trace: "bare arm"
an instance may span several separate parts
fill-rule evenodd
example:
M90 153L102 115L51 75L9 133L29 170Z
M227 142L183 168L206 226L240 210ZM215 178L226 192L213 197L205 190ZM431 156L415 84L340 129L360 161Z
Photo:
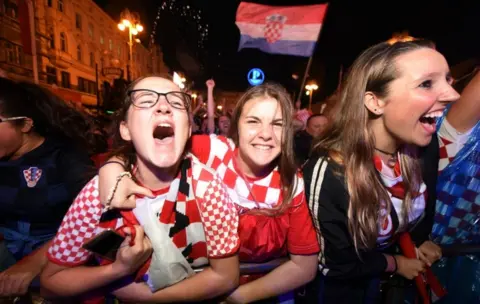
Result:
M230 295L229 300L235 303L250 303L259 300L276 296L295 289L313 280L317 272L317 266L318 264L317 255L310 255L306 256L296 255L291 255L290 260L275 269L266 275L256 280L240 286Z
M167 288L158 291L152 294L149 288L143 283L140 284L136 283L131 284L114 292L115 296L122 300L127 301L161 303L184 302L200 301L202 300L211 299L230 292L238 286L239 267L238 256L234 256L220 259L210 259L210 267L195 275Z
M212 80L208 80L207 82L208 94L207 103L208 123L208 129L210 133L213 133L215 129L215 120L214 122L215 115L214 110L215 112L215 103L213 95L213 91L215 84L216 83Z
M459 132L464 133L471 129L480 119L480 72L477 73L465 88L463 91L459 100L453 104L447 115L447 119L450 124Z
M48 261L47 265L41 275L42 295L49 298L56 297L69 297L79 295L88 291L107 285L116 280L126 275L116 270L114 264L102 266L88 267L84 266L72 267L58 265Z

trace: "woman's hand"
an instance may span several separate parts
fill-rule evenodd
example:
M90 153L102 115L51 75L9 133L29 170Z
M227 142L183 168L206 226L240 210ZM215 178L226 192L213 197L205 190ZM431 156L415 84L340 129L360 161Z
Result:
M136 184L133 180L126 176L122 178L118 184L113 197L110 203L110 207L113 208L128 209L135 208L136 204L136 195L151 197L153 197L153 193L149 190ZM126 170L116 163L110 163L112 164L107 164L102 167L99 172L99 192L101 201L104 205L108 203L108 199L117 182L117 177Z
M0 297L16 296L20 296L26 294L31 283L36 276L40 274L42 268L41 265L33 263L26 261L20 261L6 270L0 273Z
M145 236L143 228L139 225L134 226L135 231L134 242L133 246L129 246L132 238L132 233L131 228L124 228L124 230L126 237L124 241L121 245L117 253L115 262L112 265L116 270L123 275L127 275L131 274L137 270L146 262L153 252L152 245L149 239Z
M396 255L395 257L397 264L397 273L406 278L410 280L414 279L416 277L422 272L425 270L425 263L422 261L418 259L413 259L407 258L401 255Z
M430 266L441 258L442 254L441 248L437 245L431 241L425 241L418 249L418 251L419 259L423 261L426 265Z

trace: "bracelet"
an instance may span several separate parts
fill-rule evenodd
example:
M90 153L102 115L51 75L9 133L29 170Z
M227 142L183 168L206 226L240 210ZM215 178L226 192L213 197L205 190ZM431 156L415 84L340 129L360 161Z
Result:
M398 269L398 264L397 260L395 256L392 256L394 261L394 267L395 265L393 272L394 273L396 273Z
M126 168L125 167L124 163L120 162L121 161L117 161L111 160L113 161L108 161L104 163L100 166L99 170L103 168L105 165L113 163L118 164L122 166L122 168Z
M132 176L130 172L126 171L124 172L123 172L118 176L117 176L115 185L113 186L107 199L107 201L105 205L105 211L107 211L111 209L111 203L113 199L119 184L119 183L123 177L128 176L126 177L132 178Z

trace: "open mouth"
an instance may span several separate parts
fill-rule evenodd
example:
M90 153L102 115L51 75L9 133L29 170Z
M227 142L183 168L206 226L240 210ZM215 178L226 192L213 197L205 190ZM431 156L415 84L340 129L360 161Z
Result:
M153 137L161 142L164 142L170 139L173 139L174 135L174 130L172 126L170 124L166 123L162 123L155 127L155 128L153 132Z
M436 123L437 119L443 115L443 111L441 110L437 110L428 113L421 117L419 120L423 127L428 131L433 133L435 131L436 127Z

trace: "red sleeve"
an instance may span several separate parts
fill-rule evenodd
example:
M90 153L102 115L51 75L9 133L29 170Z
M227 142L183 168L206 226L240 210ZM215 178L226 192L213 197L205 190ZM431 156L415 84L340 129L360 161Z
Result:
M299 192L293 200L290 212L290 227L288 231L288 253L296 255L310 255L319 253L320 251L319 245L317 239L316 232L313 226L312 220L307 206L304 191Z
M98 197L98 177L95 177L82 189L67 212L47 254L47 258L52 262L59 265L72 267L78 265L84 264L90 258L92 254L88 251L82 248L82 245L96 234L102 212L102 206Z
M196 156L203 164L207 164L207 163L209 159L211 143L211 140L209 135L193 135L191 138L191 150L192 154Z

